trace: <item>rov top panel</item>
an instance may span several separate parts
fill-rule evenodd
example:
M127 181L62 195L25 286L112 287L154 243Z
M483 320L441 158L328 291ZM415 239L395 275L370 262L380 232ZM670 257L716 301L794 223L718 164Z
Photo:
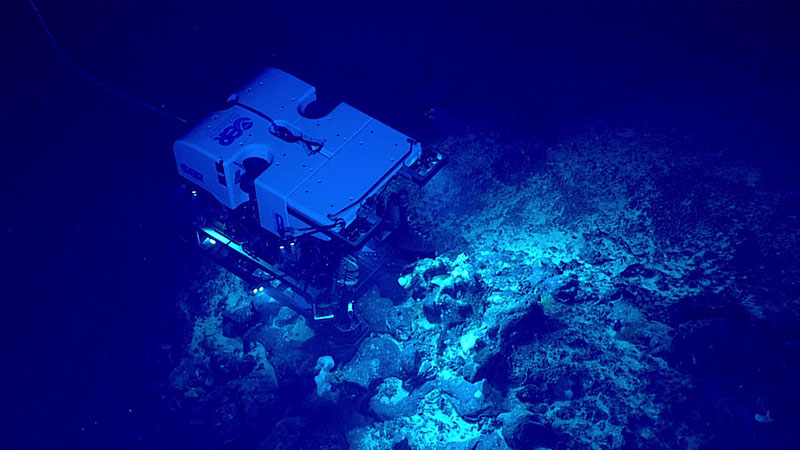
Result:
M331 224L330 214L364 198L398 171L410 150L409 137L342 102L326 116L319 118L303 117L302 110L316 98L314 87L281 70L268 67L235 95L237 105L211 115L174 144L176 157L181 175L204 187L231 209L248 200L238 184L242 174L244 158L262 157L270 163L269 168L256 178L257 191L270 193L262 199L257 197L261 213L280 214L289 224L288 209L292 208L321 225ZM293 135L288 140L273 133L275 126L285 127ZM357 208L353 207L338 215L349 223L354 219ZM321 143L321 148L311 148L303 141Z

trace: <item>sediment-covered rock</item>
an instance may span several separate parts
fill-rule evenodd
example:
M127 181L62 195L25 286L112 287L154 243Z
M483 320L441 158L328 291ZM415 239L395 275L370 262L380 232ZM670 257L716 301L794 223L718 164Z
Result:
M400 346L391 339L386 337L369 337L362 342L353 358L341 370L341 380L358 385L366 389L374 383L389 377L399 377L402 373L402 361L400 357L401 351Z

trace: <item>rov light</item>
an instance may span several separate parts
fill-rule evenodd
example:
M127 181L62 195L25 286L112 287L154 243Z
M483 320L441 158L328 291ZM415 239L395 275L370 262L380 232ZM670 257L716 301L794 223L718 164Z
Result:
M216 240L212 238L208 238L208 243L212 245L216 244L217 241Z

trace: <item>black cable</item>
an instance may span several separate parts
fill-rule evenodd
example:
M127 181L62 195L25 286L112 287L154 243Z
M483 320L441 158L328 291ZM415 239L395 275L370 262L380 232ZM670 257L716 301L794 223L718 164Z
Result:
M255 114L269 122L274 129L271 133L280 139L290 143L297 142L302 142L312 154L316 154L322 150L324 143L312 141L302 136L296 136L287 128L276 123L276 121L261 111L248 105L243 104L234 99L231 103Z
M130 96L106 84L101 82L77 66L61 48L54 37L33 0L29 0L30 5L50 43L60 56L71 68L88 81L113 94L137 105L178 121L182 123L187 123L187 120L179 116L169 113Z
M261 111L247 105L240 103L236 100L230 101L230 103L241 107L259 116L268 121L271 125L275 126L276 124L274 120L270 117ZM234 97L238 98L238 94Z
M291 231L301 231L312 230L305 233L292 237L295 239L299 239L306 236L319 232L323 232L334 228L339 227L343 230L346 226L346 222L341 218L337 218L333 224L322 226L314 226L298 229L294 229Z

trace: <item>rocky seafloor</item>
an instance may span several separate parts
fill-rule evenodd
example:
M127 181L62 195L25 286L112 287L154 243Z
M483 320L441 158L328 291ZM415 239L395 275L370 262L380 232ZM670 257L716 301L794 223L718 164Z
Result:
M545 142L495 131L489 126L457 129L430 143L451 156L448 165L424 188L411 192L412 222L435 235L440 256L421 260L377 285L356 304L356 313L370 326L370 333L351 355L332 354L306 319L262 294L252 295L237 278L211 264L179 304L187 322L185 347L173 349L174 367L170 379L169 408L208 439L209 446L278 449L457 449L754 448L780 447L797 435L793 424L800 423L800 338L797 328L800 276L797 261L800 191L771 184L760 170L695 137L653 130L643 125L624 127L589 122L568 137Z

